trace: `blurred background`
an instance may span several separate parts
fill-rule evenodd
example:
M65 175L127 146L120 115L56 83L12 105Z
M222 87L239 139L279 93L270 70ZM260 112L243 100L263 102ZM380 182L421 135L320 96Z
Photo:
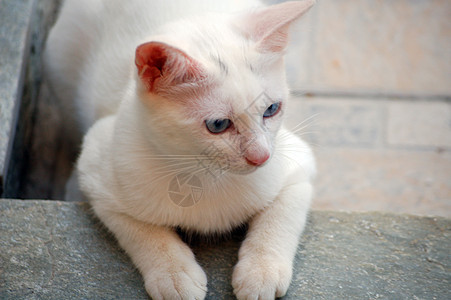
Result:
M292 97L285 124L289 128L303 128L298 134L313 146L318 164L314 209L358 211L384 211L422 215L437 215L451 217L451 0L320 0L293 29L292 40L286 59L288 78L292 91ZM21 121L14 153L15 189L10 195L21 198L62 199L66 180L70 173L77 148L68 141L60 127L61 117L59 104L52 99L42 77L41 54L47 31L54 21L60 0L38 0L31 26L31 39L32 47L21 114ZM282 1L265 0L268 4Z
M319 0L292 32L293 42L287 57L287 70L293 94L286 127L293 128L302 121L304 129L300 133L315 149L319 170L316 182L316 197L312 207L318 209L362 211L373 210L424 215L451 216L451 0Z

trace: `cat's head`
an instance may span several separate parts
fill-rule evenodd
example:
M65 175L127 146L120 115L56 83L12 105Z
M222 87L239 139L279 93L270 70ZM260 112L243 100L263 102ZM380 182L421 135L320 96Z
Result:
M283 54L288 42L289 25L304 14L314 2L309 0L284 3L263 8L237 16L206 16L202 18L181 21L169 25L156 37L136 48L136 61L139 98L146 108L148 130L161 154L200 155L204 168L219 169L236 173L252 171L266 163L272 157L275 146L275 138L280 127L288 92L284 71Z

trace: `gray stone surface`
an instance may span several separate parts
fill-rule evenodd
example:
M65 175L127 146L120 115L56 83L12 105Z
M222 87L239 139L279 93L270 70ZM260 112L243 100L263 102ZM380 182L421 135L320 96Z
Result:
M0 195L7 170L12 148L12 137L14 136L15 128L22 92L28 53L29 53L29 30L34 1L32 0L0 0Z
M375 213L348 213L315 211L311 213L307 227L297 252L293 281L285 299L450 299L451 273L451 220L443 218L433 218ZM147 299L141 278L126 255L119 249L115 241L91 214L89 206L85 203L74 203L51 201L0 200L0 266L0 294L3 299ZM206 271L209 279L208 299L234 299L230 282L233 266L236 262L241 235L233 235L231 239L210 244L200 241L193 242L194 251L200 263Z

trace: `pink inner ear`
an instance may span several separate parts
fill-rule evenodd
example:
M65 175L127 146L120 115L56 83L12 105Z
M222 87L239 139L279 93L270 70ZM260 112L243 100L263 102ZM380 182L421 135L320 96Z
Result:
M162 47L156 43L147 43L137 47L136 52L135 63L138 69L138 74L141 79L146 86L149 91L153 90L155 81L162 76L163 68L168 58Z
M135 63L137 67L139 77L149 92L157 92L163 89L168 89L176 85L187 82L192 82L202 77L201 69L198 63L193 59L180 50L163 43L157 42L148 42L137 47L136 52Z
M270 6L259 11L250 14L244 17L242 28L249 34L250 38L258 43L257 49L263 52L269 51L272 52L280 52L285 48L288 42L288 33L290 25L304 14L315 2L314 0L305 0L301 1L292 1Z

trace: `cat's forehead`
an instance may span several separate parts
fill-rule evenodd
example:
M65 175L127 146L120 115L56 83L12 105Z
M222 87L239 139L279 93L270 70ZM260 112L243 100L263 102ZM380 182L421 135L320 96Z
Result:
M282 90L277 91L265 89L258 80L252 80L243 76L244 77L234 78L232 77L215 86L203 104L204 112L211 118L239 118L245 115L261 115L271 104L283 101L284 97Z
M288 91L286 85L283 75L273 70L266 70L262 71L253 69L252 66L246 65L246 59L242 57L242 60L222 62L227 69L228 73L220 78L220 83L217 88L225 101L229 101L231 106L236 113L251 112L259 112L263 109L276 102L280 102L286 99Z
M194 58L200 60L205 63L213 62L220 66L222 71L226 72L228 68L227 64L230 59L234 61L240 60L249 62L249 51L252 47L250 42L235 26L230 16L219 14L207 14L205 15L192 17L167 24L161 28L158 36L162 38L162 41L181 49Z

